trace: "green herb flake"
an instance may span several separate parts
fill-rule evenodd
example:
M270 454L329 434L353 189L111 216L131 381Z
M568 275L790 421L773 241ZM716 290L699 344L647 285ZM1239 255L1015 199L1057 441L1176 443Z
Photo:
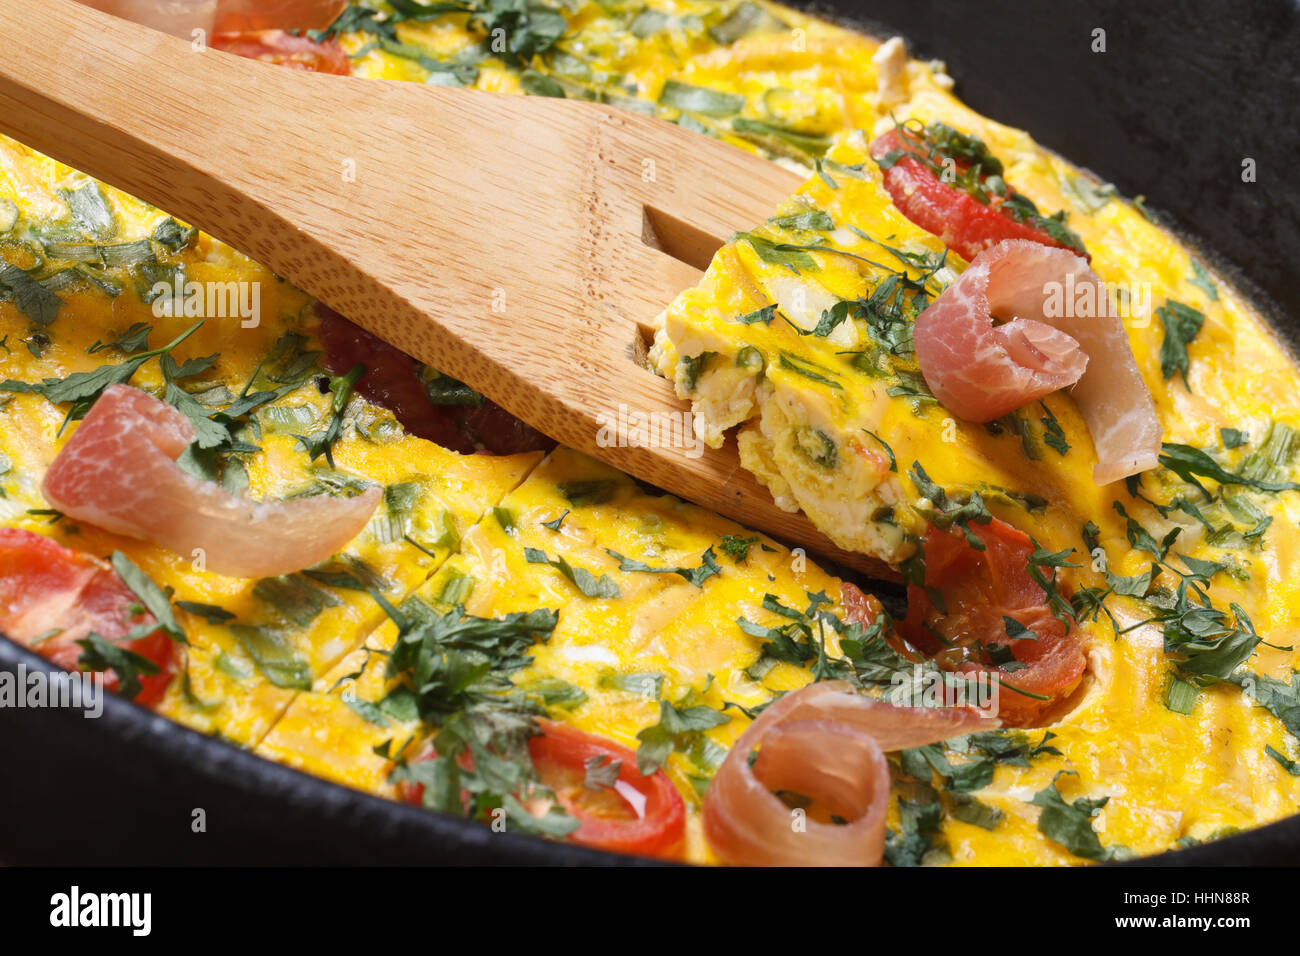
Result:
M381 709L375 703L358 698L350 689L339 695L342 702L369 723L382 727L390 726L388 720Z
M619 570L625 572L634 572L664 574L677 574L698 588L702 588L705 581L711 577L721 573L721 566L717 564L713 548L709 547L702 555L700 565L694 568L672 567L655 567L641 561L628 558L610 549L605 549L608 554L619 562Z
M954 791L949 794L952 801L952 815L954 819L974 825L990 831L995 830L1005 817L1004 812L983 802L966 792Z
M116 233L117 227L116 218L109 206L107 198L98 184L93 181L75 190L60 190L60 194L68 206L74 222L80 229L98 239L109 239Z
M726 117L737 113L745 106L745 98L741 95L722 92L669 79L665 82L658 100L659 104L688 112L714 117Z
M1063 456L1069 453L1071 446L1059 421L1044 402L1040 401L1040 406L1045 414L1040 420L1045 429L1043 437L1043 442Z
M583 595L590 598L609 599L621 597L621 592L616 582L604 574L596 576L586 569L572 566L562 555L551 561L543 550L526 547L523 552L528 563L548 565L560 573L578 588Z
M560 483L557 488L573 507L587 507L607 503L613 499L617 488L616 482L611 479L588 479Z
M12 297L18 310L39 326L48 328L55 320L64 301L31 277L25 270L13 265L4 265L0 270L0 287Z
M758 536L751 536L747 537L733 534L727 534L720 541L719 546L736 564L745 563L751 546L760 540Z
M1177 372L1182 374L1186 388L1191 391L1187 379L1190 362L1187 349L1202 328L1205 317L1200 311L1173 300L1168 300L1164 306L1158 307L1156 311L1165 332L1160 352L1162 376L1167 380Z
M188 613L206 620L209 624L218 625L224 624L235 618L234 614L218 606L204 603L181 600L174 602L176 607Z
M544 677L519 685L520 690L526 695L535 697L547 707L556 707L566 710L571 710L588 700L588 695L581 688L559 678L553 677Z
M1196 260L1192 258L1191 263L1194 275L1186 281L1202 290L1211 301L1218 301L1219 293L1207 270Z
M1165 699L1165 707L1172 712L1189 716L1193 712L1199 689L1195 684L1176 677L1172 677Z
M734 321L740 324L752 324L761 323L765 325L770 325L775 316L777 305L771 304L755 311L735 317Z
M160 673L160 668L152 661L122 645L107 640L95 632L91 632L86 637L75 642L84 649L78 660L78 667L88 671L113 671L118 677L118 693L129 700L135 698L142 689L140 678Z
M143 608L156 619L158 627L171 638L179 643L187 643L185 634L176 619L171 606L170 595L161 588L142 570L120 551L113 551L111 558L111 564L118 575L131 591L138 597ZM151 627L144 633L153 631Z
M1249 436L1247 432L1233 428L1225 427L1219 429L1220 436L1225 449L1232 450L1249 443Z
M651 775L660 769L674 751L687 751L695 745L703 732L729 722L731 717L707 705L698 704L681 708L668 701L660 700L660 721L638 732L637 739L641 742L636 752L638 769L643 775Z
M542 526L554 532L559 532L565 519L570 512L569 509L565 509L558 517L549 521L541 522Z
M257 627L245 625L232 625L230 629L261 672L275 686L291 689L309 690L312 682L310 664L296 653L288 637L269 627Z
M609 671L599 675L597 686L603 690L614 690L634 694L657 701L662 695L664 674L656 672L629 672L625 673Z
M1057 789L1056 781L1061 776L1059 772L1049 786L1035 794L1030 802L1042 808L1037 825L1038 831L1076 856L1097 861L1111 860L1124 855L1123 847L1103 847L1092 825L1092 820L1108 801L1108 796L1097 799L1080 798L1071 803L1067 802Z

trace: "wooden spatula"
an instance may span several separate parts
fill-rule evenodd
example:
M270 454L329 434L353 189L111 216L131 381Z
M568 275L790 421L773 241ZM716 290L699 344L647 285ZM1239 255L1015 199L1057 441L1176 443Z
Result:
M690 458L685 447L610 447L599 439L605 416L686 411L668 383L641 365L648 325L678 291L694 284L726 237L763 220L799 184L799 176L743 151L662 121L591 103L466 91L398 82L360 81L279 68L216 52L62 0L5 0L0 6L0 129L20 141L172 213L248 254L334 309L417 358L473 386L537 429L664 489L794 543L878 574L881 563L837 549L803 517L778 510L767 491L741 469L733 446Z

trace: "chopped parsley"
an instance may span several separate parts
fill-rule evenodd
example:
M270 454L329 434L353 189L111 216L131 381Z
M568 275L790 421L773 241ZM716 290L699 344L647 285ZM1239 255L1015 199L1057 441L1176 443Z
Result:
M113 551L111 558L111 563L115 571L126 585L139 599L143 609L153 616L157 625L147 624L135 628L125 639L130 640L153 632L155 628L161 629L170 638L180 643L187 643L185 633L178 623L172 609L169 591L165 592L142 570L120 551Z
M1168 300L1164 306L1158 307L1156 311L1165 332L1160 353L1162 375L1168 381L1176 372L1181 373L1186 388L1190 391L1187 376L1190 364L1187 348L1202 328L1205 317L1200 311L1173 300Z
M1166 694L1165 707L1172 712L1187 715L1192 714L1199 691L1198 685L1173 676Z
M1064 431L1058 420L1044 402L1040 401L1040 406L1045 414L1040 420L1045 429L1043 437L1043 442L1063 456L1067 454L1071 448Z
M513 686L509 676L531 663L527 652L537 640L546 641L558 623L558 612L547 609L513 613L497 619L468 616L460 606L441 615L413 596L396 609L376 593L372 594L398 628L398 637L387 662L385 676L399 683L377 704L382 713L402 719L417 718L439 729L433 740L437 758L413 763L399 761L392 774L394 781L423 785L423 806L473 819L490 820L495 810L503 810L509 825L523 832L559 837L571 832L579 824L553 802L545 815L535 816L524 805L531 797L550 795L540 783L528 751L528 740L538 732L536 717L542 714L537 697Z
M126 384L149 359L168 354L196 331L203 323L198 322L165 345L156 349L132 353L124 362L101 366L89 372L75 372L62 379L48 378L38 385L11 380L0 381L0 391L29 392L40 394L53 404L72 403L63 425L83 417L107 387L116 384Z
M267 679L276 686L289 689L309 690L313 681L309 663L297 654L289 637L273 626L230 625L230 631L239 641L244 650Z
M571 710L588 700L588 695L579 687L559 678L553 677L543 677L518 686L524 694L536 698L546 707L557 707L564 710Z
M210 624L220 625L235 619L234 614L218 606L204 603L181 600L174 603L176 607L188 613L204 619Z
M140 678L160 673L159 666L147 658L120 644L111 642L92 631L86 637L75 642L84 649L78 660L78 665L85 671L113 671L118 677L118 693L130 700L136 697L142 689Z
M603 690L616 690L639 695L657 701L662 695L664 674L656 672L636 672L624 673L610 671L600 674L596 685Z
M711 117L724 117L733 115L739 112L745 104L745 97L738 94L733 94L688 84L670 78L664 84L658 100L660 105L667 106L691 113L696 113Z
M1077 798L1073 803L1067 802L1059 792L1056 782L1062 773L1074 773L1071 771L1061 771L1048 786L1034 795L1030 802L1042 808L1037 824L1038 831L1073 854L1086 859L1101 861L1126 858L1128 850L1118 846L1103 847L1091 823L1110 798Z
M920 866L925 858L932 853L945 858L948 853L947 846L940 838L943 815L943 807L932 788L924 787L920 789L926 799L914 800L899 796L898 801L900 831L887 830L884 852L884 859L896 867L911 867Z
M55 320L64 301L34 279L24 270L14 265L4 265L0 270L0 290L12 297L16 307L34 323L42 327L49 327Z
M736 622L746 635L765 639L760 648L759 664L765 661L778 661L809 668L814 680L849 679L853 678L853 665L849 660L829 656L826 649L826 627L839 634L846 627L837 617L820 609L832 603L825 592L806 592L810 604L803 612L784 605L776 595L766 593L762 600L762 608L789 620L787 624L771 627L752 622L741 616Z
M640 731L636 736L640 743L636 752L638 769L644 775L650 775L661 768L674 751L699 754L708 752L703 735L705 731L729 722L731 717L706 704L694 703L695 693L689 693L675 704L665 700L660 701L659 722Z
M297 628L307 628L326 608L340 606L343 602L329 591L321 587L304 574L295 573L276 577L261 578L252 588L252 596L264 604L268 610L278 619Z
M1202 290L1211 301L1217 301L1219 297L1217 288L1206 269L1196 260L1192 258L1191 263L1194 275L1186 281Z
M756 310L736 317L734 321L741 324L752 324L761 323L769 326L774 319L777 307L774 303Z
M587 479L560 483L557 488L573 507L584 507L607 503L613 498L616 490L616 482L611 479Z
M1160 463L1185 481L1199 489L1208 499L1213 497L1198 479L1207 478L1225 485L1241 485L1260 491L1274 492L1300 489L1296 482L1271 480L1273 475L1290 470L1281 463L1294 459L1299 434L1285 426L1275 425L1265 443L1243 462L1239 472L1230 472L1204 451L1185 444L1164 442L1159 457ZM1274 442L1275 433L1279 436Z
M178 221L171 217L166 217L155 229L151 238L175 255L183 251L198 234L198 230L193 227L183 227Z
M971 491L964 501L952 496L929 477L919 462L913 462L909 475L921 496L930 502L930 507L916 510L932 524L942 529L946 529L956 525L962 532L971 548L981 552L987 549L984 542L970 527L971 523L986 525L993 521L992 516L985 505L979 491Z
M721 566L717 564L713 548L709 546L703 554L700 565L694 568L670 567L655 567L640 561L627 558L621 554L610 549L605 549L608 554L619 562L619 570L626 572L637 572L661 574L677 574L698 588L702 588L704 583L708 578L721 573Z
M751 546L760 540L758 536L745 537L740 535L728 534L721 539L719 546L735 563L739 564L746 561Z
M327 385L332 394L330 422L324 431L307 436L299 435L294 436L307 452L308 460L312 462L323 455L331 469L335 467L332 452L333 445L341 437L345 411L356 384L366 371L365 364L358 363L349 372L342 376L331 377Z
M545 552L536 548L524 547L525 558L528 563L548 565L558 571L579 589L584 596L591 598L617 598L621 596L621 592L616 582L606 575L595 576L587 569L572 566L562 555L553 560L548 558Z
M1225 449L1230 450L1235 449L1249 443L1249 435L1244 431L1233 428L1224 427L1219 429L1220 435Z
M1278 719L1292 736L1300 736L1300 687L1296 682L1296 673L1293 669L1289 683L1266 676L1243 671L1228 678L1230 682L1237 684L1256 703Z
M898 469L896 456L891 446L876 434L864 428L860 430L862 431L877 442L883 449L886 453L889 459L891 472L897 473Z

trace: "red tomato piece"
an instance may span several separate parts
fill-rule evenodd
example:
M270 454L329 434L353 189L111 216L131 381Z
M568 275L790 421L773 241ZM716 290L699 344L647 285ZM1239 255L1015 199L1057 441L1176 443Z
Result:
M219 0L215 29L222 33L275 29L290 30L320 30L330 26L348 4L346 0Z
M841 585L841 603L844 609L844 619L849 623L869 624L882 612L882 606L879 600L873 595L867 594L851 582L843 581Z
M1009 200L1019 195L1008 187L1006 197L987 193L988 203L982 203L971 193L941 180L926 160L929 155L926 140L914 131L898 127L872 141L869 151L878 164L894 153L891 166L882 170L884 185L896 207L912 222L941 239L945 245L969 261L985 250L1006 239L1025 239L1050 246L1068 249L1090 260L1090 256L1081 244L1062 241L1029 218L1019 219L1013 212L1018 206ZM964 173L970 168L961 162L955 162L954 168ZM980 177L980 182L987 182L989 177Z
M368 370L356 386L366 399L391 410L406 430L415 435L460 453L480 451L501 455L537 450L549 450L555 443L489 400L480 406L432 404L420 378L414 359L324 306L316 306L320 321L318 333L325 351L324 364L333 374L342 374L361 362Z
M175 643L159 629L133 641L120 640L138 626L153 624L155 618L139 609L139 599L123 582L109 564L93 556L64 547L48 537L20 529L0 528L0 632L68 671L78 671L83 648L76 643L92 632L153 662L159 673L140 676L141 689L134 699L145 707L157 704L177 670ZM116 672L105 672L104 687L116 692L120 683Z
M314 41L305 36L296 36L281 30L258 30L233 33L215 33L210 44L216 49L247 58L308 71L345 76L350 74L350 61L342 48L332 41Z
M613 852L652 856L668 856L680 845L685 833L685 810L682 798L662 769L647 777L638 771L634 752L616 743L563 724L541 720L543 734L530 740L530 752L541 781L554 791L558 800L581 824L569 838L575 842ZM594 789L585 785L588 760L602 758L606 767L618 762L619 766L615 787L600 786Z
M1079 685L1086 662L1076 628L1068 628L1051 613L1044 590L1028 573L1028 558L1035 550L1028 536L996 518L988 525L970 524L971 530L986 546L983 552L973 549L959 530L931 528L925 537L925 587L908 585L909 616L899 625L899 631L912 646L938 659L942 667L965 673L989 673L1000 681L999 716L1007 726L1029 726ZM1034 633L1035 639L1009 637L1004 618L1010 618ZM995 664L989 654L1010 653L1015 665ZM940 613L927 589L938 590L947 613Z
M537 721L542 732L529 741L529 752L540 782L554 792L557 800L581 825L567 838L575 842L611 852L661 857L674 855L685 837L685 807L681 796L662 770L646 777L638 771L634 752L614 742L547 719ZM614 786L586 787L587 764L596 757L604 767L620 764ZM397 791L400 799L416 805L422 804L424 784L402 784ZM468 753L462 753L459 762L466 770L473 770L473 759ZM440 759L436 751L431 749L418 760ZM468 800L468 792L462 791L462 800Z

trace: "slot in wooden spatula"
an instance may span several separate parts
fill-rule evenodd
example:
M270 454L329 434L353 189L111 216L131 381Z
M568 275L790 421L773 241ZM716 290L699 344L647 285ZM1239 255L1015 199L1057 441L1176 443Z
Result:
M786 514L740 465L733 445L690 458L685 447L601 447L601 416L617 417L619 406L641 414L686 411L668 383L639 364L648 324L679 291L696 283L713 253L734 231L762 222L799 183L797 175L742 151L662 121L592 103L483 93L386 81L360 81L279 68L214 52L63 0L5 0L0 6L0 129L22 142L165 210L227 242L390 343L479 390L545 434L710 509L865 570L882 572L880 562L838 550L801 515Z

